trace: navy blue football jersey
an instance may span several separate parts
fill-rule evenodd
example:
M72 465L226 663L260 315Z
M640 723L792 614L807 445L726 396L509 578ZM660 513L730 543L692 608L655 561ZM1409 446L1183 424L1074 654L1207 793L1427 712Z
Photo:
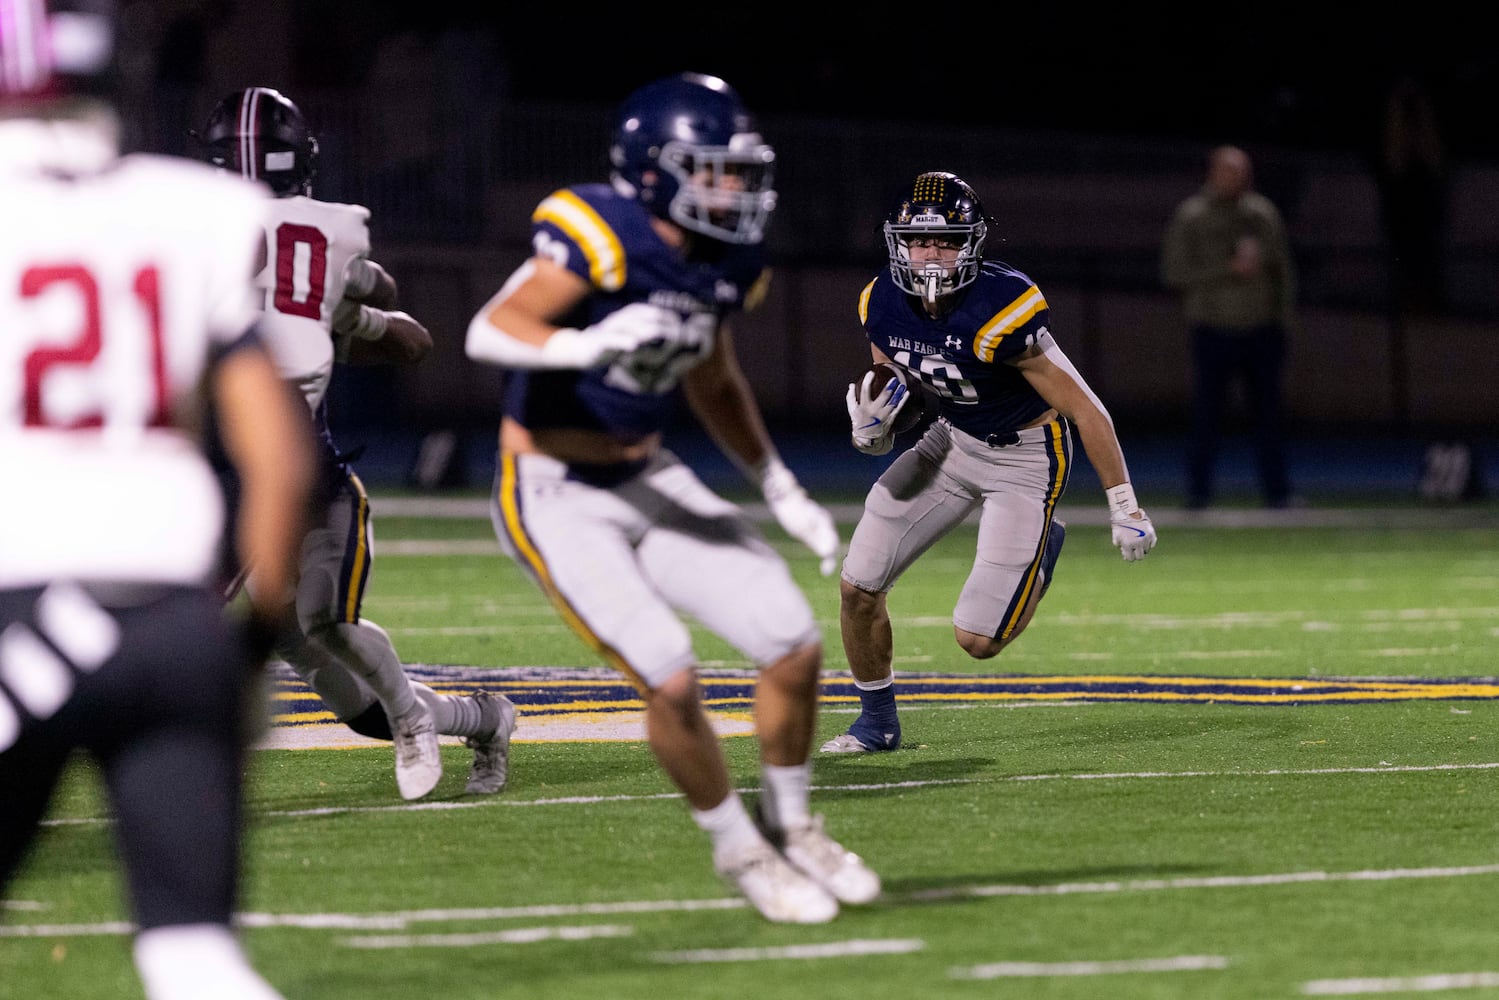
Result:
M531 215L533 253L568 268L589 282L593 290L580 315L565 317L562 324L583 328L630 304L644 301L678 310L682 315L711 314L716 320L757 303L768 277L762 247L698 240L690 257L665 243L651 227L649 212L634 198L620 194L605 183L564 187L542 200ZM503 400L504 413L529 428L576 428L598 430L633 439L663 429L676 410L680 376L712 352L715 337L662 345L659 352L642 352L606 368L577 371L515 371L508 374Z
M938 398L938 413L956 427L979 438L1020 429L1051 407L1008 360L1035 344L1045 347L1050 341L1048 305L1038 288L1025 274L1001 262L985 260L975 281L959 292L957 306L941 318L931 318L917 298L902 291L885 272L865 286L859 298L858 313L870 342L884 352L907 376L918 380Z

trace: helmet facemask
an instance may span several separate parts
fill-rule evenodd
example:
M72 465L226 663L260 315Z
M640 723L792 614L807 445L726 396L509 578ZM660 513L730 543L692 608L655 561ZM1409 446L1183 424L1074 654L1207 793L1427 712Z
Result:
M923 299L930 306L974 282L979 274L987 231L986 215L973 188L953 173L930 170L919 175L886 218L883 228L892 278L900 290Z
M675 189L666 208L670 219L685 228L725 242L743 244L761 243L769 219L778 197L772 186L775 154L756 133L738 133L724 146L706 146L672 140L661 146L657 164L670 177Z
M915 214L909 223L885 223L883 227L893 281L904 291L933 304L940 298L954 293L973 282L978 276L987 229L986 223L948 225L940 213ZM924 260L917 262L912 259L912 242L936 244L948 249L939 255L923 254Z

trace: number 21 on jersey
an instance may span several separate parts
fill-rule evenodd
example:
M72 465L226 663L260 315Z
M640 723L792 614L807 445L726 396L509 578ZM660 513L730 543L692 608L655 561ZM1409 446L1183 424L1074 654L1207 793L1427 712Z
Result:
M107 406L110 422L133 426L163 426L169 423L167 375L159 271L152 265L141 266L112 292L110 284L81 263L34 265L22 271L18 289L23 319L21 334L33 343L21 356L21 417L25 426L65 429L98 428L105 424Z

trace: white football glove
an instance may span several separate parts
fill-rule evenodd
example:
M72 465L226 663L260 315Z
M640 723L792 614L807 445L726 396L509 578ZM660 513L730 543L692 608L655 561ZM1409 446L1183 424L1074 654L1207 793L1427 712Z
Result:
M1137 511L1138 517L1111 518L1113 544L1120 548L1124 561L1136 561L1143 558L1157 543L1157 535L1149 518L1143 511Z
M1125 483L1107 490L1113 544L1119 548L1125 561L1138 561L1154 548L1157 542L1157 534L1148 516L1138 505L1131 484Z
M639 301L623 307L583 330L564 328L554 331L542 347L541 355L546 367L588 369L609 365L622 356L653 342L670 342L677 339L684 322L678 311Z
M875 372L869 371L859 384L850 383L846 395L846 405L852 428L852 443L857 450L870 455L885 455L893 446L895 418L910 397L907 388L899 378L891 378L882 389L871 398L870 387Z
M785 532L805 545L820 559L819 567L821 575L828 576L835 570L839 538L835 522L830 512L811 498L790 470L776 456L771 456L762 466L760 485L764 496L773 514Z

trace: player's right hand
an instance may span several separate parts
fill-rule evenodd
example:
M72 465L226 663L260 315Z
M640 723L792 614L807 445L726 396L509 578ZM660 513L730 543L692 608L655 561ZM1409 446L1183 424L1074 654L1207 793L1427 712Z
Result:
M597 367L609 364L649 344L668 344L676 342L681 336L683 321L681 314L675 310L642 302L636 302L623 307L580 332L583 345L593 352L591 363L580 367Z
M852 440L854 447L864 453L877 455L887 453L893 443L894 420L910 396L903 381L893 377L877 392L870 394L875 373L871 370L865 374L860 383L849 383L846 395L846 405L852 428Z
M761 489L771 511L787 534L803 543L818 556L820 575L829 576L835 569L839 538L835 521L830 511L812 499L790 470L777 458L767 462L761 480Z

